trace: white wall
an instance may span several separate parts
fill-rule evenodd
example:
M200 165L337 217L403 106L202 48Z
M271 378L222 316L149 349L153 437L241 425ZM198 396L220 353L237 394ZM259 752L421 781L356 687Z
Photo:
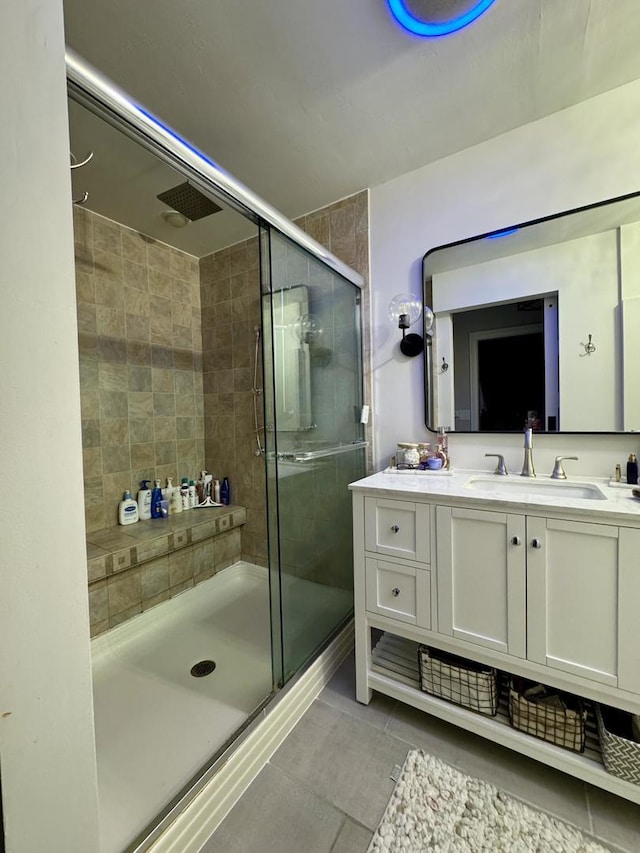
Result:
M640 80L612 91L447 158L370 190L370 203L374 410L378 469L387 463L397 440L419 440L428 438L424 422L422 359L407 360L397 349L398 333L387 320L387 305L393 294L407 292L421 294L421 258L431 248L474 235L640 189L640 159L637 154L640 137ZM613 472L616 462L624 463L629 452L640 450L638 438L627 436L564 436L537 436L535 456L539 472L551 471L555 454L577 454L581 460L566 467L577 474L605 475ZM488 467L483 452L504 451L513 471L522 464L521 439L517 436L459 436L450 439L453 464L458 467Z
M85 853L98 850L98 809L92 710L83 497L77 340L62 8L62 0L5 0L0 15L0 114L2 118L0 181L4 202L0 232L0 400L0 436L3 500L0 546L0 761L6 850L10 853L41 853L46 850Z

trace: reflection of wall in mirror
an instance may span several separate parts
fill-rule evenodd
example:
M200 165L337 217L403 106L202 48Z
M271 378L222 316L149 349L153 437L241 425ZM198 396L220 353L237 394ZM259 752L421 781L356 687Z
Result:
M640 352L636 351L631 361L625 351L625 410L634 421L622 420L622 390L621 350L616 341L619 307L617 230L607 232L554 245L433 276L433 306L436 313L436 335L450 336L450 312L514 299L529 298L553 291L558 291L559 345L560 424L561 431L607 431L639 429L638 402L630 398L634 384L629 375L629 365L640 363ZM639 312L640 293L631 272L640 265L640 226L624 226L622 233L622 278L621 293L630 326L634 312ZM452 401L455 369L436 375L439 402ZM590 333L597 348L594 354L586 357L584 347ZM454 418L453 403L449 402L446 417ZM439 422L442 416L436 412L435 420Z
M620 227L620 236L621 256L620 260L621 278L621 292L622 298L620 315L620 323L622 330L622 358L624 391L623 398L624 429L640 431L640 223L634 223Z

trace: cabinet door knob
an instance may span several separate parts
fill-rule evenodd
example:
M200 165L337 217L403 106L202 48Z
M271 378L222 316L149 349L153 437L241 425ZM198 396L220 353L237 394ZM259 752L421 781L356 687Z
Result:
M531 543L532 547L536 549L540 549L542 547L542 543L540 539L536 538L534 538Z
M511 543L516 546L522 545L521 544L521 538L518 536L513 536L511 540Z
M400 529L399 525L395 524L391 526L391 530L395 533L398 533Z
M392 589L392 593L394 597L395 597L399 596L400 592L400 589L396 587Z

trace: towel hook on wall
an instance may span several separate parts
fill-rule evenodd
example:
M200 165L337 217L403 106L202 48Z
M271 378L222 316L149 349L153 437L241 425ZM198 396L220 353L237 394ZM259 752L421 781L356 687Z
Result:
M590 356L596 349L595 345L592 342L592 336L590 333L588 336L588 341L586 344L581 342L581 344L584 348L584 353L581 354L581 357L586 356L584 355Z
M72 170L80 168L86 165L93 158L94 154L92 150L82 161L78 162L76 157L72 152L70 153L71 161L70 169ZM84 205L88 199L89 195L88 191L83 191L82 195L78 198L71 199L73 204Z

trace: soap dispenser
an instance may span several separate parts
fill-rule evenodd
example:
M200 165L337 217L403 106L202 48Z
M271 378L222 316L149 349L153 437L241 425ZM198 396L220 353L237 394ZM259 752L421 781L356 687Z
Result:
M135 523L138 521L138 506L136 501L132 498L129 490L124 491L123 499L119 505L118 519L120 525L127 525Z
M138 510L140 520L149 520L152 516L151 510L152 500L152 490L149 488L150 480L143 480L140 484L140 489L137 494Z

